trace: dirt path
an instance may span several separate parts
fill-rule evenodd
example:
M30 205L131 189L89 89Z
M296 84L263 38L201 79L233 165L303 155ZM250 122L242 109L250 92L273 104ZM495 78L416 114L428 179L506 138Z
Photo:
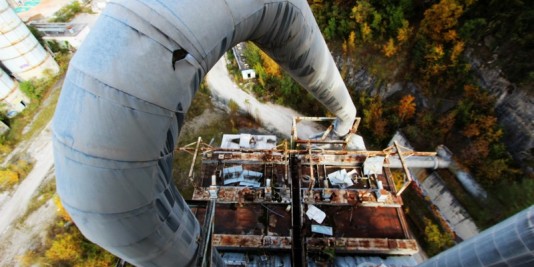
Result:
M34 167L28 175L16 188L12 194L0 207L0 230L0 240L2 240L4 236L12 226L13 222L26 212L27 207L35 192L53 166L53 155L52 148L50 123L36 138L29 142L27 153L35 159Z
M25 154L33 159L34 165L31 171L23 181L12 190L7 192L0 193L0 240L2 240L0 248L1 253L0 262L0 266L13 266L19 256L27 250L37 236L44 234L56 215L54 205L50 201L28 216L28 218L22 223L19 218L27 213L28 207L38 190L45 180L53 179L53 167L54 165L52 143L51 121L43 130L30 139L19 144L6 158L2 165L6 165L13 156L19 154ZM53 92L60 89L63 83L64 78L61 78L54 86L48 95L51 96ZM50 97L43 101L42 107L50 104ZM44 208L48 213L42 214Z
M231 100L237 103L240 108L250 114L260 122L266 129L278 132L283 135L289 137L291 132L291 128L293 117L302 115L292 109L271 103L260 103L254 96L247 93L240 89L231 78L227 69L224 56L214 66L207 75L206 80L209 87L215 100L226 104ZM307 138L314 134L318 133L325 130L316 124L303 122L299 124L297 131L302 138ZM317 102L318 106L321 103Z
M56 218L56 207L52 200L49 200L43 205L29 216L24 222L8 233L2 236L2 242L0 246L1 257L0 258L0 266L21 266L22 257L28 250L34 248L44 241L46 238L48 226L52 224Z

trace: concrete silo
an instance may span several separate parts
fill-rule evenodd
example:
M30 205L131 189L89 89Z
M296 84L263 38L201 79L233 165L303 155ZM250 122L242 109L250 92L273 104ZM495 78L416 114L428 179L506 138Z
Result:
M31 33L27 27L15 13L5 0L0 0L0 60L13 74L19 80L27 80L33 78L40 78L44 70L49 69L55 73L59 71L59 67L50 54L46 52Z
M29 99L23 94L19 91L18 84L8 75L0 68L0 105L6 105L0 108L8 111L8 115L15 114L22 111L26 106L29 102Z

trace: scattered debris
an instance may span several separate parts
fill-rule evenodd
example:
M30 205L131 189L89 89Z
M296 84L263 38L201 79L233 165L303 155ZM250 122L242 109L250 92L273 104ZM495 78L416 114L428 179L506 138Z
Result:
M243 168L240 164L239 166L235 166L223 169L224 185L228 185L237 183L241 186L259 187L262 185L259 181L264 175L260 172L253 171L247 170L243 170Z
M315 233L324 234L324 235L333 236L333 229L332 227L319 225L312 224L311 227L311 231Z
M377 156L373 157L368 157L365 161L363 165L364 165L364 175L378 174L382 174L383 172L383 166L385 157L380 156Z
M324 220L326 218L326 214L323 211L311 204L309 204L308 207L306 214L307 215L309 219L313 219L314 220L318 223L321 224Z
M344 169L328 174L328 178L332 184L333 185L338 185L342 187L342 188L347 187L354 185L353 181L352 180L352 175L356 174L358 172L355 170L353 170L347 173L348 172Z

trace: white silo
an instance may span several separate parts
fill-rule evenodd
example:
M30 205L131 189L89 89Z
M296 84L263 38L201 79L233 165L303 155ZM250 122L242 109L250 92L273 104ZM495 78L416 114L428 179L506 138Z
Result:
M38 78L42 76L44 70L49 69L54 73L59 72L59 67L50 54L46 52L31 33L27 27L15 13L5 0L0 0L0 60L12 73L18 80L27 80L33 78Z
M0 68L0 109L7 111L8 116L13 115L22 111L26 107L29 102L29 98L22 93L19 89L18 84L8 75Z

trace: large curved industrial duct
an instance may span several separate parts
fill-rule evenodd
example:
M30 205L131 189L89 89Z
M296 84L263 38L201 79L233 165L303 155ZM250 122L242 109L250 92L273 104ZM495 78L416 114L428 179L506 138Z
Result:
M117 0L110 3L71 62L53 122L57 188L64 205L83 234L92 241L131 263L143 266L188 266L195 260L199 224L172 183L173 149L186 112L203 77L227 50L241 41L250 40L254 42L274 59L296 80L338 117L337 132L341 136L349 131L356 114L354 106L306 1L302 0L231 0L185 0L163 1Z

